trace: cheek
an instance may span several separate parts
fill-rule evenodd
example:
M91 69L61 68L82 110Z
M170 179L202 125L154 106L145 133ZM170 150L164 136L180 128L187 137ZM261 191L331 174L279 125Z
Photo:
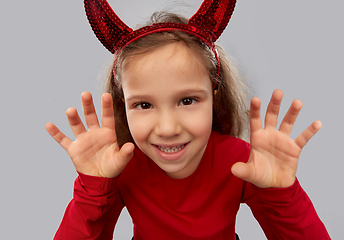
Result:
M211 131L212 127L212 112L213 112L212 108L212 104L208 104L204 106L203 107L203 108L196 111L191 111L188 113L187 122L188 128L191 133L196 136L201 137L208 134Z
M145 114L137 114L136 115L134 111L127 111L127 119L130 132L134 140L137 145L140 145L140 143L146 140L150 132L150 128L149 123L150 123L148 114L144 115Z

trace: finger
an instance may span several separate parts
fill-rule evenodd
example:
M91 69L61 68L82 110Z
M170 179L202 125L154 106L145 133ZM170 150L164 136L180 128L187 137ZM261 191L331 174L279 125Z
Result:
M291 131L299 113L303 105L301 101L299 100L294 100L285 116L282 121L279 131L283 132L289 135L290 135Z
M272 95L271 99L268 105L265 117L265 128L267 127L271 127L276 128L277 124L278 116L282 99L283 97L283 92L280 90L275 90Z
M323 124L319 121L315 121L306 129L295 139L296 144L302 149L313 136L321 129L322 125Z
M134 148L135 148L133 143L127 142L129 143L124 144L121 148L119 152L119 158L117 162L117 167L122 171L124 168L126 166L133 156L133 154Z
M78 114L76 109L74 108L69 108L66 112L67 117L70 125L73 132L76 137L80 134L86 131L86 130Z
M262 128L260 112L261 103L259 98L256 97L251 100L250 118L250 122L251 132L257 131L258 130Z
M47 132L53 137L55 141L59 143L67 152L70 145L71 145L73 141L64 135L54 124L49 122L50 123L47 123L45 127L46 127Z
M246 164L241 162L237 162L232 166L231 170L234 176L235 176L246 181L247 181L251 182L253 174L252 169Z
M112 98L110 94L109 93L105 93L102 97L102 126L108 128L115 130L115 122L114 115Z
M90 130L91 129L97 127L99 127L99 124L95 109L91 93L87 92L83 92L81 95L83 110L85 118L86 124Z

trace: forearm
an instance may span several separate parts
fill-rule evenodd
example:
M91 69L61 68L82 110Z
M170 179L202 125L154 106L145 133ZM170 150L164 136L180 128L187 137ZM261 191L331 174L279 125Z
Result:
M263 209L263 213L269 219L262 226L264 230L271 233L268 234L276 236L272 239L322 239L330 239L325 227L319 218L310 199L302 188L297 179L291 187L284 189L262 189L252 186L253 193L258 204ZM266 226L268 221L270 226Z
M118 179L111 179L87 176L80 173L78 177L75 181L74 188L74 196L66 210L62 221L54 239L98 239L102 235L101 239L112 239L113 230L123 206L122 202L119 195L116 191L116 186Z

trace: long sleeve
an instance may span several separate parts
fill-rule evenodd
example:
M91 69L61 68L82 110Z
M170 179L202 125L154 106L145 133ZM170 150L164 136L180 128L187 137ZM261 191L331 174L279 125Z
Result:
M322 223L317 214L311 201L296 179L295 183L291 187L282 189L261 189L252 185L253 184L246 183L246 188L251 188L253 193L253 199L247 199L247 203L250 207L255 217L260 224L269 240L277 239L281 240L300 239L324 240L330 238L323 223Z
M73 198L67 207L63 218L58 230L55 235L54 240L64 239L71 239L75 240L82 239L100 239L104 240L108 239L112 239L114 228L120 213L124 206L121 198L117 190L117 186L118 178L112 179L88 176L80 173L75 181L74 186L74 194Z

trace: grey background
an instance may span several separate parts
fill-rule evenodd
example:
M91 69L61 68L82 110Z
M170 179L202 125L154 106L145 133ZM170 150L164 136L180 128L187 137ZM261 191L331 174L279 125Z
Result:
M1 40L0 48L1 84L0 90L1 116L1 163L0 185L1 193L0 216L1 220L0 239L51 239L60 223L66 206L72 197L73 181L77 175L67 154L45 131L45 122L52 121L68 135L73 137L64 114L69 106L75 106L81 112L80 95L83 91L92 91L98 110L100 105L101 73L112 57L94 36L85 17L82 1L60 0L56 1L42 0L18 1L2 1L0 18ZM225 49L239 64L251 84L253 95L260 97L265 107L274 89L281 88L285 94L281 113L285 112L293 99L300 98L305 105L292 133L294 138L314 120L320 119L324 128L311 140L302 153L297 174L302 186L306 190L333 239L344 239L343 172L343 102L342 98L344 54L343 10L344 2L336 0L291 0L287 1L265 0L238 0L234 16L219 41ZM197 9L202 1L119 0L110 2L120 17L131 27L143 21L155 10L169 7L190 17ZM237 231L242 239L266 239L245 204L238 214ZM130 239L132 235L131 220L124 210L116 228L115 239ZM189 7L179 3L187 3Z

